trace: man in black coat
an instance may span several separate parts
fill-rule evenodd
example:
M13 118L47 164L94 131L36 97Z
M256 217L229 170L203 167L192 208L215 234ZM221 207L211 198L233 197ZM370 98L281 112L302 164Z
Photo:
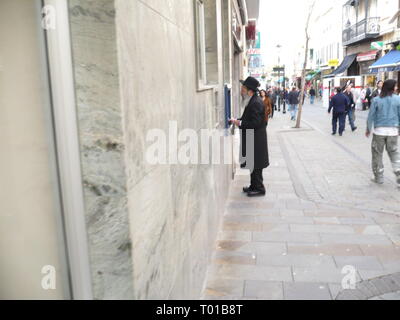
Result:
M265 107L263 101L258 95L258 88L260 84L255 78L249 77L242 84L242 95L251 97L249 102L245 109L241 118L237 120L233 119L229 121L238 126L241 130L241 163L243 168L248 168L251 172L251 186L242 189L250 197L265 196L266 192L263 182L263 169L269 167L269 158L267 140L267 135L265 117Z
M339 120L339 135L342 136L345 128L346 115L346 111L349 107L350 103L349 99L343 94L341 88L337 88L337 95L333 96L330 102L330 103L328 111L329 114L333 108L332 127L332 135L336 135L337 131L337 123Z

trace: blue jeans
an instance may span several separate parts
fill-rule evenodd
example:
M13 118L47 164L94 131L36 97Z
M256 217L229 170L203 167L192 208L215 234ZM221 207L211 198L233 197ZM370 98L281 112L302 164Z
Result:
M294 120L292 121L296 120L297 113L298 107L298 105L289 105L289 110L291 113L291 120Z
M310 100L311 104L314 104L315 98L315 96L310 96Z
M351 107L347 112L347 113L349 120L350 125L352 130L354 130L355 126L353 115L353 111Z

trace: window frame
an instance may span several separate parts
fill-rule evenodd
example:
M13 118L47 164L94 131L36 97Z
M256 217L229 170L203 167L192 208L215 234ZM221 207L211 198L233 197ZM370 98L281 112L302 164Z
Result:
M196 68L196 75L197 91L214 90L217 88L217 84L207 84L207 71L206 48L206 38L205 15L205 5L204 0L194 0L194 28L195 36Z

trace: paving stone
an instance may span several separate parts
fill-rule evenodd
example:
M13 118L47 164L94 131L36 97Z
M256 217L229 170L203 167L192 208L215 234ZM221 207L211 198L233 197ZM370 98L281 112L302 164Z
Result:
M319 218L313 218L315 224L330 225L339 225L341 223L339 219L336 217L323 217Z
M350 225L373 225L374 223L374 221L370 218L350 218L341 217L339 220L341 224Z
M388 238L388 237L380 235L351 235L345 234L337 235L325 234L321 234L321 239L323 243L327 243L350 244L378 244L387 245L392 243Z
M282 209L281 212L281 216L284 217L304 217L304 212L300 210L296 210Z
M293 267L293 274L295 282L315 282L320 283L318 282L331 283L341 283L344 276L341 272L341 269L335 268L313 268Z
M243 241L251 241L252 239L252 233L247 231L234 231L224 230L219 234L218 239L219 240L224 240Z
M354 234L354 230L352 227L346 226L324 225L302 225L298 224L296 225L291 225L290 228L292 232L303 233L323 233L342 234Z
M233 222L224 222L223 226L223 230L228 231L245 231L249 232L256 231L263 231L263 226L259 224L253 223Z
M375 278L370 280L370 282L377 288L381 295L384 294L389 293L392 291L389 285L380 278Z
M336 262L338 268L342 268L345 266L349 265L354 266L357 270L361 269L366 270L383 270L383 267L379 260L375 257L371 256L334 256L334 258Z
M282 282L255 281L245 281L245 297L255 297L259 299L268 300L283 300L283 286Z
M332 256L327 256L305 255L296 255L290 254L292 255L261 255L257 256L257 265L268 266L291 266L304 267L335 268L336 266Z
M358 245L350 244L352 245L344 244L316 244L294 243L288 243L288 254L315 254L321 256L321 255L334 256L334 255L341 256L362 256L365 254L361 250Z
M380 294L379 289L378 289L374 286L372 282L368 281L363 281L357 285L357 289L363 291L367 298L370 298L376 296Z
M257 223L264 223L283 224L313 224L313 219L309 217L270 217L258 216L256 217L255 218Z
M259 231L266 232L288 232L290 231L289 226L288 224L279 224L265 223L261 223L263 224L259 224L262 230ZM258 232L258 230L255 231Z
M332 300L328 285L323 283L308 283L297 282L293 283L284 283L284 296L285 300Z
M375 225L357 225L359 226L354 226L354 229L357 234L372 235L384 235L386 234L383 229L379 226Z
M382 300L400 300L400 291L399 291L397 292L396 292L385 294L379 297Z
M320 238L318 234L303 233L285 232L277 232L273 233L267 232L253 232L253 241L279 242L292 242L315 243L320 243Z
M217 251L214 260L213 258L213 263L218 264L232 264L251 265L255 265L256 263L256 255L251 253L234 252L228 251Z
M205 295L208 297L219 297L234 296L234 295L238 296L242 296L244 291L244 280L238 280L214 279L216 280L209 281L206 286Z
M328 283L332 298L335 300L337 296L342 290L342 286L338 284L336 284Z
M215 268L211 267L211 271L212 279L227 279L242 280L265 281L285 281L289 282L292 281L291 268L289 267L265 267L257 266L235 265L216 265Z

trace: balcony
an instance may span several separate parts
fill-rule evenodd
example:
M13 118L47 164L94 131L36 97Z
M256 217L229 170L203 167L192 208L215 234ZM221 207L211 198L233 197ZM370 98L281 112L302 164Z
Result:
M359 42L366 39L372 39L378 37L380 33L380 17L372 17L360 21L357 23L344 29L343 32L343 45L346 46L355 43Z

